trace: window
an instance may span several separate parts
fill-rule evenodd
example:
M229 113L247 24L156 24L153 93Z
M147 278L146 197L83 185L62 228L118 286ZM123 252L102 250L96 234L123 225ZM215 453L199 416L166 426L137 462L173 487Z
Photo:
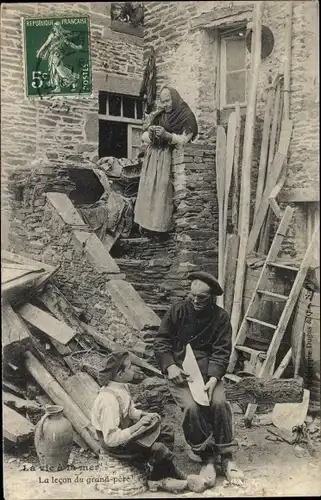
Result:
M126 158L135 159L138 155L141 144L141 134L143 114L143 107L141 98L130 96L107 92L99 92L99 157L113 156L119 158Z
M246 32L245 28L233 28L220 33L220 86L219 93L220 109L234 106L237 101L242 105L246 105L247 70L246 67L246 51L245 36Z

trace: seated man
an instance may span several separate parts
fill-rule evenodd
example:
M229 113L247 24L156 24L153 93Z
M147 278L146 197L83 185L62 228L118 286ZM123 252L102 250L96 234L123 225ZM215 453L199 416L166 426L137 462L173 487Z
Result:
M183 431L187 442L191 447L193 452L201 458L203 464L200 474L210 481L211 486L215 485L216 475L215 463L220 456L222 469L230 483L239 484L243 481L243 474L232 459L233 453L237 448L237 444L233 437L232 413L230 405L225 399L224 390L224 385L221 379L225 375L231 352L231 335L232 331L228 314L223 309L216 305L215 297L223 293L219 284L213 276L204 272L192 272L189 277L192 281L189 299L174 304L164 316L154 343L154 351L162 371L166 377L169 390L176 402L181 408L183 412ZM185 356L185 348L189 342L194 353L207 390L210 406L202 406L194 401L188 383L186 375L182 368Z
M161 426L161 417L156 413L148 413L136 408L130 394L128 383L141 383L141 378L136 375L132 368L128 352L116 352L107 357L105 368L99 372L98 379L102 386L93 406L92 415L92 423L96 431L102 450L106 450L109 454L121 460L128 460L136 467L147 462L149 466L149 480L158 480L164 477L170 477L178 479L186 479L186 475L178 469L173 462L174 455L166 445L159 441L163 440L172 446L174 439L173 432L169 431L169 426ZM148 444L144 444L143 436L150 436L152 432L155 437L147 440Z

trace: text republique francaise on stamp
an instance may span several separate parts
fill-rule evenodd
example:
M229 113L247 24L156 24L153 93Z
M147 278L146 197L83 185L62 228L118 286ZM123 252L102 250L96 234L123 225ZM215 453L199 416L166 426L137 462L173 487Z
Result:
M59 96L70 97L92 95L92 71L90 53L90 19L86 16L82 17L29 18L23 18L24 46L25 91L28 98L39 98Z

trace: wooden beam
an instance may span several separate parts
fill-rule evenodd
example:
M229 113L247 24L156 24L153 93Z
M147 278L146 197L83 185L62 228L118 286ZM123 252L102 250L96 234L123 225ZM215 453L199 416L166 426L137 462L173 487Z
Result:
M71 398L79 407L83 412L88 419L91 420L91 414L94 403L97 395L98 395L100 388L99 384L86 372L79 372L74 375L67 378L64 382L64 388Z
M265 380L254 377L246 377L234 384L225 384L225 394L227 400L245 404L253 403L258 404L293 403L303 401L304 384L302 378L288 379L275 379Z
M59 342L65 345L76 335L76 331L68 326L65 322L60 321L53 317L52 315L29 303L25 304L17 310L18 314L26 321L30 324L46 334L50 337Z
M248 99L245 127L242 166L239 230L240 240L235 286L234 298L231 319L233 338L235 340L239 324L241 314L245 273L248 235L249 233L250 209L251 187L252 154L256 112L256 100L258 80L261 57L261 25L263 2L256 2L254 8L254 17L252 37L253 59L253 64L251 70L251 82Z
M31 422L21 415L14 410L3 404L3 437L16 444L29 440L33 436L34 432L34 426Z
M238 221L239 199L239 168L240 146L241 118L240 109L240 102L235 103L236 124L235 145L233 165L233 178L232 209L232 220L233 232L236 233L238 232Z
M219 217L218 224L219 225L218 230L219 234L218 239L218 280L221 286L224 287L224 243L225 239L224 224L224 204L225 182L226 156L226 135L224 127L219 124L217 128L216 151L216 185L218 205L218 213ZM217 305L223 308L224 304L222 295L217 298Z

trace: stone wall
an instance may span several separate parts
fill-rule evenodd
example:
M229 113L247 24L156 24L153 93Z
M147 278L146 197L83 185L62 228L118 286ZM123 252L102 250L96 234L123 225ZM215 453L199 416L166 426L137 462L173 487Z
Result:
M218 213L216 193L214 148L197 144L187 144L184 149L176 149L173 153L173 175L174 197L173 229L168 238L162 242L158 242L144 238L120 240L116 248L111 251L113 255L121 255L121 259L116 259L120 269L126 273L127 278L140 293L146 302L150 304L161 315L171 303L184 298L188 292L190 283L186 276L193 270L205 270L217 274L218 222Z
M8 222L10 218L11 204L6 187L9 173L19 167L30 167L31 162L45 153L52 165L63 164L68 160L82 163L84 151L97 152L98 140L98 91L116 91L121 88L126 93L132 93L134 87L136 96L142 76L142 39L135 36L115 32L110 29L110 3L90 2L81 3L46 3L2 4L1 29L1 77L2 167L1 171L2 189L1 193L2 205L2 216L6 229L4 237L7 238ZM22 16L31 17L76 16L90 15L91 37L91 54L93 74L93 98L72 99L55 101L43 99L29 101L24 96ZM117 77L119 85L115 87L115 77Z
M207 20L214 14L216 18L230 15L236 9L252 8L253 2L244 1L232 2L209 1L189 2L146 2L144 50L147 57L149 47L153 46L156 52L158 88L165 83L171 84L179 91L195 113L199 124L199 135L196 142L209 144L214 143L217 123L226 123L229 110L219 110L216 97L218 82L218 54L215 31L210 29L191 29L192 21L202 14L208 13ZM317 194L317 188L319 181L319 116L318 31L318 3L311 1L293 1L290 112L290 117L293 121L293 129L288 158L288 173L284 190L291 197L293 190L305 188L303 201L312 201ZM269 27L274 35L275 43L272 53L261 62L258 92L257 117L262 123L266 96L265 88L277 73L283 73L287 14L287 2L264 1L263 24ZM296 205L294 234L297 254L302 253L306 246L307 235L306 230L307 222L306 207L303 203ZM254 159L253 181L255 181L258 156ZM247 67L250 68L250 54L247 52Z

